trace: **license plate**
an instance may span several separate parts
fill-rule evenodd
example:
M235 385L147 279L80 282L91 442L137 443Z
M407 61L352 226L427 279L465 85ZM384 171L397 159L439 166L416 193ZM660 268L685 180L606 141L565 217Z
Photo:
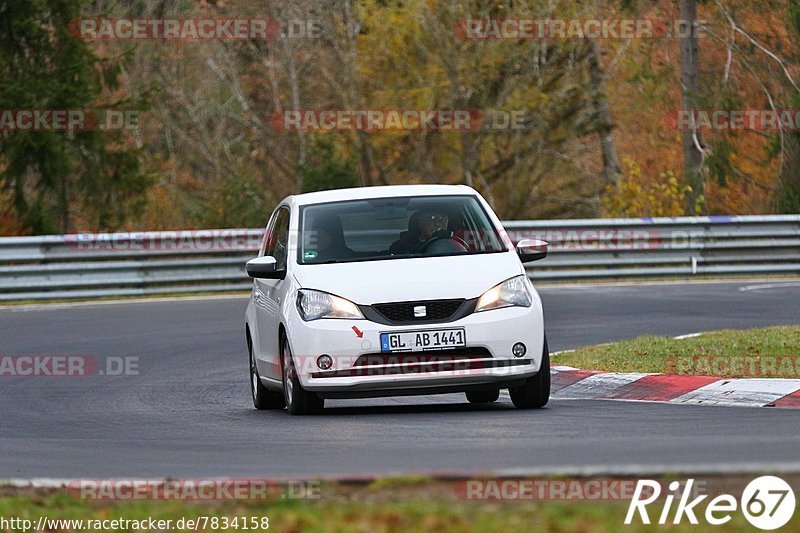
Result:
M456 328L452 329L432 330L387 333L380 333L381 352L393 352L429 350L464 347L466 346L465 332L463 328Z

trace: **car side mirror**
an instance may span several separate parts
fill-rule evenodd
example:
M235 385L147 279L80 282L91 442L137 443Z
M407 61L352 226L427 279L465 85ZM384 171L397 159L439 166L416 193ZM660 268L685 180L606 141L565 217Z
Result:
M277 267L277 260L272 256L263 256L249 260L246 264L246 270L249 277L261 279L281 279L283 276L283 270L279 270Z
M521 262L525 263L543 259L547 256L548 250L548 242L542 240L528 239L523 239L517 243L516 250Z

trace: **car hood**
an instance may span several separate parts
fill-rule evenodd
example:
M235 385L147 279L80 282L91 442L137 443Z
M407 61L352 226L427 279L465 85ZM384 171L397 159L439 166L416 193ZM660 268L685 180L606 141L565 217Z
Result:
M367 305L383 302L463 298L476 298L493 286L511 277L525 273L514 252L456 256L398 259L333 264L295 265L294 274L300 287L328 292L348 299L358 304Z

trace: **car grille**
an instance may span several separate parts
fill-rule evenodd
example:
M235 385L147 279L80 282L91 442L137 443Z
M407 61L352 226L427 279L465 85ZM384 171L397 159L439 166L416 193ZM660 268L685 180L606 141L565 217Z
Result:
M475 359L492 359L492 354L488 349L480 347L474 348L462 348L424 351L416 352L402 352L396 353L382 352L360 355L354 364L355 367L362 366L376 366L390 364L409 364L451 361Z
M401 302L374 304L373 309L383 317L393 323L400 324L409 324L427 322L444 322L448 321L452 318L465 302L465 299L455 299L451 300L439 300L408 302ZM425 306L427 314L423 317L415 317L413 309L418 306Z

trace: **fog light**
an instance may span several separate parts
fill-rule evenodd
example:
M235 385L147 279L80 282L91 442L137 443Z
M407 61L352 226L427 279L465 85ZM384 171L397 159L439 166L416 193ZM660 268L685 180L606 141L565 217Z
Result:
M316 362L318 367L323 370L327 370L331 368L333 364L333 360L332 360L331 356L327 355L328 354L323 354L317 358Z
M515 357L523 357L526 353L526 346L522 343L516 343L512 348L512 352Z

